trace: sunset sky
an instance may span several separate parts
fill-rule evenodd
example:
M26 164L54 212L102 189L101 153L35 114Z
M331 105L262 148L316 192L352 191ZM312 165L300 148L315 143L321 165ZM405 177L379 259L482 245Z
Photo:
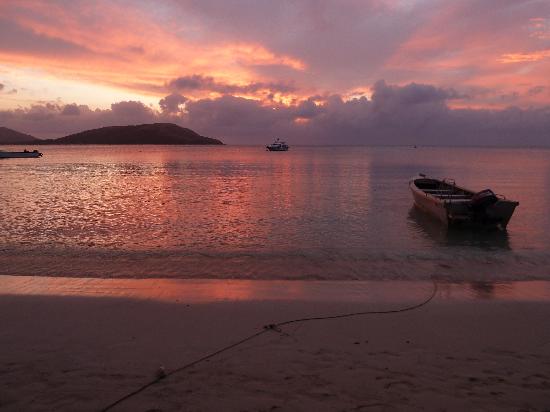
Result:
M399 144L412 142L437 143L444 133L451 143L470 144L482 139L488 144L550 144L550 2L546 0L475 0L249 1L188 1L180 0L54 1L0 0L0 125L43 137L55 137L93 127L168 120L231 143L260 143L278 133L302 143ZM452 129L464 125L460 133Z

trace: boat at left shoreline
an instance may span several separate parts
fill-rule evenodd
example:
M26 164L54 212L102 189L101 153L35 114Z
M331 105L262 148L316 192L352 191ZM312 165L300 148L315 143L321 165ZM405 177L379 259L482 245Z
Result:
M25 150L21 152L9 151L4 151L0 150L0 158L38 158L43 156L43 154L37 150L30 151L25 149Z

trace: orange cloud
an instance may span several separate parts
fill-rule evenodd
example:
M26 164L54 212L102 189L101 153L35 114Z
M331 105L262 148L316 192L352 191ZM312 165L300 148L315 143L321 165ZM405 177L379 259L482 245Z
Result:
M162 26L142 10L135 8L130 9L113 3L78 3L78 9L73 5L28 0L17 3L5 3L0 6L0 15L8 16L16 29L30 39L26 42L37 44L33 49L15 47L0 50L0 58L3 63L15 67L29 67L38 68L60 78L79 80L161 97L167 94L166 85L171 80L180 76L197 74L216 77L229 84L244 85L259 81L269 85L270 79L258 77L253 67L273 65L286 67L292 70L303 71L306 64L292 56L276 53L259 44L239 42L200 44L181 37L173 27ZM203 97L204 93L197 92L197 97ZM44 42L44 47L40 48L40 42Z
M498 60L501 63L514 63L531 62L535 62L546 59L550 57L550 49L544 50L527 53L508 53L501 56Z
M472 5L456 3L442 8L435 13L403 42L386 62L380 73L391 73L377 77L394 80L398 77L400 85L411 81L421 81L457 89L466 98L449 101L449 106L453 108L502 108L514 105L522 107L549 105L550 99L547 92L533 93L532 90L550 90L548 78L550 49L541 49L538 41L550 32L547 18L529 18L530 11L522 6L515 10L514 20L509 13L503 14L503 20L496 19L487 21L481 15L472 14ZM479 5L480 9L487 13L492 12L487 6ZM518 51L513 53L507 52L511 49ZM515 65L511 63L527 63ZM522 17L519 12L525 13Z
M452 88L463 94L465 89L492 89L494 96L520 94L515 103L526 105L550 104L547 93L528 93L532 88L543 87L550 90L547 77L550 52L544 40L550 37L550 19L541 16L545 11L526 2L495 4L480 2L418 2L402 0L379 0L342 5L309 3L274 6L271 2L245 7L238 2L231 6L218 2L124 2L74 0L67 2L31 0L0 0L0 66L9 67L10 72L35 70L40 78L48 78L51 89L55 89L54 78L110 89L116 101L116 93L137 95L150 102L173 92L168 85L176 79L198 76L212 79L210 87L177 90L189 98L196 99L231 94L268 102L291 104L308 96L338 94L347 100L368 94L368 86L381 78L396 85L417 82ZM492 106L496 101L484 99L490 94L471 94L471 104ZM41 99L63 99L66 95L51 93ZM270 17L265 28L257 23L266 16ZM24 88L11 77L10 84L19 89ZM272 87L280 84L292 84L293 88ZM97 102L92 99L84 102L93 106ZM44 88L36 89L36 94L44 93Z
M260 45L235 44L233 45L229 45L222 49L222 54L229 60L234 59L236 62L240 62L247 65L277 65L286 66L293 69L303 71L306 67L305 63L298 59L283 55L277 55L268 50L264 47Z

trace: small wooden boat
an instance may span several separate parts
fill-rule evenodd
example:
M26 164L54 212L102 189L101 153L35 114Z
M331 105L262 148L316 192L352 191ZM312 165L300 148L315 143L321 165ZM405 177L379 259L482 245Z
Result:
M4 151L0 150L0 158L35 158L42 157L42 153L37 150L29 151L25 149L24 151L20 152Z
M466 226L505 229L519 202L506 199L504 196L495 194L492 190L488 189L477 192L456 185L454 181L446 179L441 180L429 178L421 174L409 182L415 205L422 210L434 216L448 226L457 226L462 225Z

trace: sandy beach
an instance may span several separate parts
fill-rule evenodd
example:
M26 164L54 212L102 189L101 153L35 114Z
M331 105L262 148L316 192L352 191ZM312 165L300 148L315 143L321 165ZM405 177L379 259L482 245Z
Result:
M544 411L550 409L550 302L540 290L548 290L546 283L518 282L489 297L471 294L464 285L439 285L435 298L423 307L404 313L374 315L292 324L267 333L183 371L173 374L112 409L123 411L271 411L392 411L409 410ZM59 285L43 295L16 292L28 279L2 277L4 293L0 301L0 409L8 411L33 410L97 411L155 378L160 366L168 372L263 329L264 325L294 318L370 310L392 310L424 300L431 292L429 282L415 288L405 284L401 289L411 291L409 298L391 292L391 282L359 286L353 295L349 283L340 282L340 287L318 281L289 300L280 284L260 283L258 290L272 291L277 300L256 294L230 297L233 290L246 288L238 281L225 281L225 294L205 294L200 287L181 280L179 288L188 294L171 293L161 298L155 293L136 295L139 283L122 284L120 296L101 296L101 280L86 281L95 298L83 289L66 294ZM324 288L338 291L334 294L321 292ZM511 290L521 291L516 298ZM361 293L362 288L372 293Z

